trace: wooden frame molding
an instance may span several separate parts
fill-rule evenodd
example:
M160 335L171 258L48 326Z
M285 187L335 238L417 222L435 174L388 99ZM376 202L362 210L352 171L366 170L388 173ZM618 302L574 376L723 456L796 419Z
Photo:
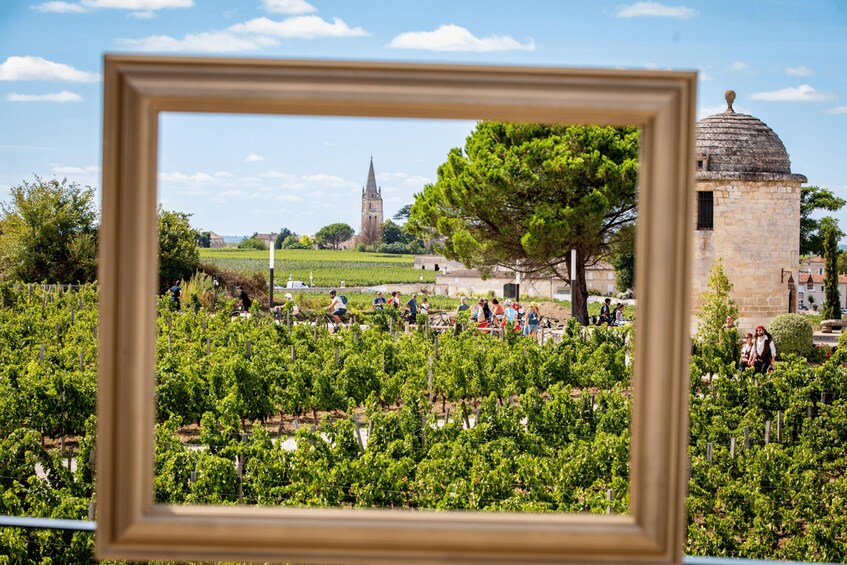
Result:
M682 561L685 519L689 321L689 268L693 198L696 73L644 71L426 65L378 63L105 56L102 225L100 239L100 350L98 411L97 554L100 559L283 561L322 563L525 563L529 562L678 563ZM157 286L157 162L159 113L168 111L191 112L428 118L635 125L642 130L638 235L639 324L634 367L630 514L623 516L201 506L155 505L153 496L155 312L151 300Z

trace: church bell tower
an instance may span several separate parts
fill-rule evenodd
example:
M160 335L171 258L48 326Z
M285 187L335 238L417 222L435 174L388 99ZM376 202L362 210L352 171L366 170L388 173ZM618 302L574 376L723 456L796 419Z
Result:
M366 186L364 186L362 191L361 226L358 239L360 243L370 244L381 240L381 226L383 222L383 201L381 195L381 188L377 187L376 183L372 156L371 158Z

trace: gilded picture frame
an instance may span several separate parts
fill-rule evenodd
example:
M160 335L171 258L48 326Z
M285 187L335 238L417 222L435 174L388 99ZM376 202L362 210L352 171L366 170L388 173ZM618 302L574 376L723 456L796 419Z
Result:
M103 192L100 240L100 358L99 371L96 553L99 559L213 560L330 563L520 563L572 562L601 563L681 563L685 530L685 514L690 285L696 72L675 72L316 61L249 60L106 55L104 81ZM155 312L151 301L157 287L157 166L159 114L163 112L233 113L455 119L630 125L641 128L640 194L637 245L638 330L634 369L630 502L629 515L539 514L158 505L153 502Z

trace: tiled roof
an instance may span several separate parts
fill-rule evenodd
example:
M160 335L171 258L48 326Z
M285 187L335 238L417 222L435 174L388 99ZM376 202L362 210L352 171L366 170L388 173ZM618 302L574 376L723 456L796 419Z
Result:
M822 284L826 281L826 276L821 274L807 273L800 273L800 284L807 284L811 283L816 284ZM839 284L847 284L847 275L839 275Z

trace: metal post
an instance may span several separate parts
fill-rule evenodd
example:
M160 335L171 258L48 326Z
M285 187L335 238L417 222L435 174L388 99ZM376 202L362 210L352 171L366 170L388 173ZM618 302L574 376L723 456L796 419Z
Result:
M274 258L275 240L271 240L269 245L270 249L269 262L269 303L268 305L269 311L273 309L274 279Z
M571 288L571 304L572 310L571 315L575 317L577 316L577 312L575 296L576 292L576 258L577 256L576 249L571 249L571 264L570 268Z

